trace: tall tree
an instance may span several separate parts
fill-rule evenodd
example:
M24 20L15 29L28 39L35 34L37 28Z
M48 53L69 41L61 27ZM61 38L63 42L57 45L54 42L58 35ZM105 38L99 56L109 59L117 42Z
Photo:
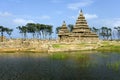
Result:
M11 29L8 28L3 26L0 26L1 38L1 42L3 42L4 34L6 32Z
M104 38L102 39L107 39L107 40L111 37L112 39L112 29L107 27L102 27L100 30L100 35Z
M13 29L9 29L8 27L7 31L6 31L9 36L9 38L12 38L11 35L13 31Z
M34 23L27 23L26 26L28 30L28 33L31 33L33 37L34 39L35 37L35 33L37 29L36 28L36 24Z
M56 34L58 34L60 29L61 29L61 26L60 26L56 28Z
M68 27L70 32L72 32L74 25L73 24L69 24Z
M43 24L35 23L37 24L33 23L28 23L24 26L18 26L17 28L18 30L19 28L20 34L21 32L24 37L25 38L27 34L28 33L32 34L33 38L37 37L38 40L39 38L39 37L43 36L43 39L48 38L51 36L52 32L52 27L54 26L50 25Z
M40 37L41 39L41 24L37 23L36 26L36 30L38 40Z
M118 26L116 27L113 28L117 31L117 36L119 40L120 38L120 26Z
M111 28L107 28L107 36L106 34L107 40L110 38L112 39L112 29Z
M24 39L26 39L27 35L27 32L28 30L26 26L19 26L15 28L19 29L20 32L18 33L21 33Z
M6 29L2 26L0 26L1 38L1 42L3 42L3 38L5 30Z
M53 26L51 25L47 25L47 30L49 38L50 39L53 32L52 30Z
M99 29L98 29L94 27L93 28L92 26L91 31L94 32L99 35Z
M100 34L103 38L104 40L106 35L107 29L107 27L102 27L100 30Z

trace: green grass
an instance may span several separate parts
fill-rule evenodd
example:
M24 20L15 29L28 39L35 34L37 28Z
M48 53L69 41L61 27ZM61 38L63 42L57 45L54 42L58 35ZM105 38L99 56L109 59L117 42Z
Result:
M89 59L89 55L75 52L74 53L70 52L72 53L68 52L63 53L65 52L54 52L56 53L51 53L50 56L51 59L61 59L59 60L71 58L77 60L75 59L80 60L88 60Z
M120 46L118 42L118 44L116 43L112 43L111 45L111 42L105 42L107 41L100 43L103 45L101 46L96 50L101 51L120 51Z
M55 48L61 48L60 44L53 44L52 47Z
M54 53L50 55L50 58L56 60L61 60L69 58L68 57L68 55L67 54L59 53Z
M83 54L79 53L80 54L74 54L72 57L76 59L88 59L88 55L87 54Z
M102 53L98 54L100 53L96 54L97 55L101 57L108 58L109 56L109 54L104 54Z
M120 67L120 61L116 62L107 64L107 66L109 69L113 69L115 71L119 71Z

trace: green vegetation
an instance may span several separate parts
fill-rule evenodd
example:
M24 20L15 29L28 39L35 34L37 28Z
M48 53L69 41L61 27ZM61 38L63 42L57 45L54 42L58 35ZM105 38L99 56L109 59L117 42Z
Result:
M54 53L50 55L51 60L52 59L59 60L67 59L68 58L68 54L58 53Z
M114 27L115 30L111 29L111 28L104 26L103 26L100 28L93 27L92 26L91 31L96 33L99 37L100 39L107 40L111 40L115 39L120 40L120 26Z
M61 45L59 44L53 44L52 47L55 48L61 48Z
M2 26L0 26L1 39L0 41L3 42L4 35L5 31L9 36L11 39L10 35L11 36L13 29L10 29L6 27Z
M116 62L107 64L107 67L110 69L112 69L116 71L119 71L120 67L120 61L118 61Z
M52 27L54 26L50 25L42 24L36 23L38 24L32 23L28 23L24 26L18 26L17 29L21 32L18 32L22 34L24 39L26 39L27 35L27 33L33 34L32 35L34 39L36 37L38 39L43 38L44 39L48 38L45 36L49 36L49 40L51 37L52 32L53 34Z
M79 60L83 61L81 60L87 61L89 59L89 55L85 54L83 53L85 52L81 52L77 51L79 52L65 52L65 55L64 52L58 52L52 53L50 54L50 58L55 59L66 59L71 58L75 60ZM87 53L86 51L85 53Z
M109 54L97 53L99 54L95 54L101 57L107 58L110 57Z
M120 51L120 44L118 43L113 43L109 41L105 41L100 44L103 46L101 46L96 50L101 51Z
M73 54L70 56L76 59L82 59L80 60L85 59L89 59L88 55L85 54L81 52L80 54L79 52L74 54Z

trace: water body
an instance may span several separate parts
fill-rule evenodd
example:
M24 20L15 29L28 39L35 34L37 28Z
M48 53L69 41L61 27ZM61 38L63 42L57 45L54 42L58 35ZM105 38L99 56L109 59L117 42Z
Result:
M50 54L42 53L44 54L36 53L0 53L0 80L120 80L120 52L81 52L63 52L65 53Z

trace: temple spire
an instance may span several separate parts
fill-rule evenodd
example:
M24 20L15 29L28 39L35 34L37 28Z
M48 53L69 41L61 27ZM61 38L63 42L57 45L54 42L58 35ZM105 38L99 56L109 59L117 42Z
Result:
M82 8L80 12L81 14L82 12Z
M65 21L63 21L63 23L60 29L58 35L60 36L58 37L63 36L68 36L69 30L67 28Z
M66 24L64 20L63 23L62 27L66 27Z
M83 15L83 12L81 8L80 15L84 16Z

